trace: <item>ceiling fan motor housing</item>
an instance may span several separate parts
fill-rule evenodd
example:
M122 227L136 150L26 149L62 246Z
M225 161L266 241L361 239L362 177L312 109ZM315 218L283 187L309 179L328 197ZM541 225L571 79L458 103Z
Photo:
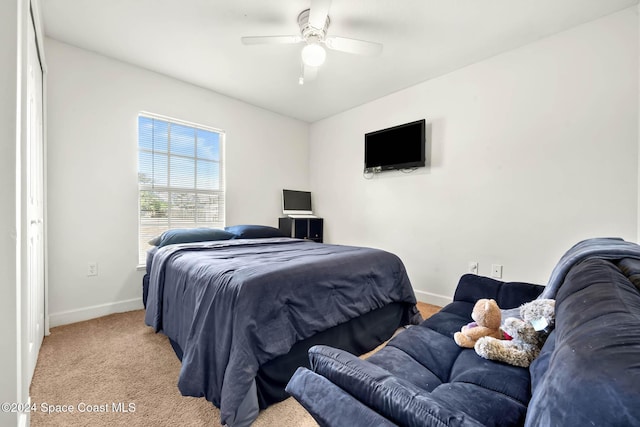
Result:
M310 9L306 9L301 12L298 16L298 23L300 28L301 34L304 39L308 41L323 41L326 35L330 22L329 16L327 16L324 27L320 29L312 27L309 23L309 17Z

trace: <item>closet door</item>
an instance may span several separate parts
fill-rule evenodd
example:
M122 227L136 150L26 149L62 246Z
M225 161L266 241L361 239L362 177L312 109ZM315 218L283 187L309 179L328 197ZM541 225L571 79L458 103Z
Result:
M27 300L28 358L27 385L31 382L37 360L38 354L44 335L44 253L44 149L43 126L43 76L41 62L39 56L36 35L32 19L29 19L28 31L27 57L27 133L25 166L26 170L26 181L25 186L27 231L26 239L27 249L26 254L27 292L28 296Z

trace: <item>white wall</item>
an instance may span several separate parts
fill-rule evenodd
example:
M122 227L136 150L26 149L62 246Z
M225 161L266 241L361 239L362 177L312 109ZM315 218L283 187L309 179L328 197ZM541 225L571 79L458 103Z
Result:
M0 402L17 402L20 394L18 377L20 370L18 355L18 300L16 292L18 288L17 266L19 261L17 247L18 220L17 213L18 206L16 193L18 188L17 177L19 172L16 154L18 136L16 98L17 89L18 27L18 2L0 2L0 63L7 65L0 68L0 106L0 201L0 264L2 297L0 299L0 340L3 344L0 353L0 366L2 370L0 377ZM16 414L0 412L0 425L16 425L17 420Z
M503 279L545 283L560 256L576 241L595 236L620 236L630 241L637 238L638 202L638 17L634 7L423 83L313 124L310 131L311 186L319 213L325 218L325 241L378 247L397 253L405 263L419 299L441 303L452 297L459 276L467 271L468 261L479 261L481 275L489 275L492 263L504 265ZM430 165L413 173L386 172L369 181L363 178L363 134L371 131L423 118L430 124Z
M137 271L137 114L146 111L219 128L226 132L226 187L228 192L226 218L227 224L251 223L277 226L282 188L308 188L308 125L186 83L52 40L46 39L48 67L48 147L49 301L52 326L112 312L140 307L142 271ZM98 263L99 277L86 277L87 265L91 260Z

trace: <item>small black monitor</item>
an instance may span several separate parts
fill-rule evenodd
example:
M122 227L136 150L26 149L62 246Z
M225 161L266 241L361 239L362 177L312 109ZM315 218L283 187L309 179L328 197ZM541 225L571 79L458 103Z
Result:
M305 191L283 189L283 214L311 214L313 213L311 201L311 192Z

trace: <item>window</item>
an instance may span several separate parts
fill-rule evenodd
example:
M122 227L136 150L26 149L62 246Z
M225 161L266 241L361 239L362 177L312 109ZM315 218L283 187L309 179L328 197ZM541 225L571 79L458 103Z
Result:
M224 185L223 152L224 133L214 129L147 114L141 114L138 118L138 176L139 198L139 263L144 265L149 240L171 228L214 227L224 227L225 200Z

